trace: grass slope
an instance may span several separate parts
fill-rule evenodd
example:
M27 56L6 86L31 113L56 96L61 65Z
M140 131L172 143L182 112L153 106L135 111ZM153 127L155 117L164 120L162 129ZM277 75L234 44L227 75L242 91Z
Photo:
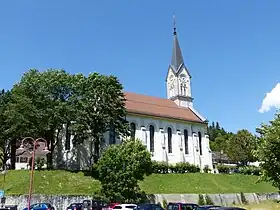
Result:
M224 193L257 192L274 192L278 191L268 183L256 183L259 177L255 176L235 175L209 174L198 174L154 174L148 177L142 182L140 184L141 188L150 194L163 193L168 194L175 193L173 194L192 193ZM55 171L35 171L34 188L33 192L37 194L44 194L85 195L90 195L99 190L100 186L99 182L88 176L86 176L81 172L75 173L59 170ZM27 194L29 186L29 171L9 171L6 177L5 185L3 188L3 174L0 178L0 189L5 189L6 194Z

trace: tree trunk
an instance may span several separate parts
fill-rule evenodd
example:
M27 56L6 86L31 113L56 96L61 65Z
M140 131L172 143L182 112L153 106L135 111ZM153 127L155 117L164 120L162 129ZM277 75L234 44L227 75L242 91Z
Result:
M14 138L13 137L11 144L11 154L10 159L11 157L11 169L13 170L15 169L16 159L16 154L17 140Z

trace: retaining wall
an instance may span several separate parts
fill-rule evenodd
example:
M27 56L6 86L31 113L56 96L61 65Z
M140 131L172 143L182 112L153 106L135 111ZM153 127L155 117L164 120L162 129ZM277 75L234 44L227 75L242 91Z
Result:
M32 199L32 203L44 202L48 202L54 205L57 210L65 210L72 203L77 202L81 202L85 199L91 199L91 196L60 196L52 195L54 196L46 195L33 195ZM188 202L197 203L198 199L198 194L155 194L148 196L151 203L162 203L164 199L168 202ZM220 205L225 205L240 204L241 202L240 194L208 194L214 203ZM280 200L280 193L244 193L245 196L249 203L258 203L265 200L273 200L275 199ZM18 196L6 196L6 204L11 204L18 205L18 209L21 210L27 206L27 195L22 195Z

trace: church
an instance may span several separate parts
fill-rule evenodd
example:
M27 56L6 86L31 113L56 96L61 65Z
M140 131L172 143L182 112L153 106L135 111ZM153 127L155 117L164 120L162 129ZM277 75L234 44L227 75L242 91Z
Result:
M142 140L152 155L152 159L156 161L163 161L171 164L175 164L179 162L187 162L198 166L202 169L206 166L213 169L211 150L209 144L209 137L207 134L207 120L194 108L191 90L191 75L184 63L183 56L181 51L175 26L174 25L172 55L171 62L168 69L166 78L167 98L160 98L134 93L125 92L127 115L127 119L130 123L132 135ZM110 142L110 134L109 139Z
M127 114L126 119L129 122L131 130L131 136L141 140L151 154L153 160L173 164L181 162L187 162L198 166L202 169L206 166L213 170L211 150L209 144L209 138L207 134L207 120L194 108L191 90L191 75L184 63L183 56L180 48L175 24L174 23L172 58L168 69L166 78L167 98L154 97L130 92L125 92ZM72 136L68 138L66 132L63 139L59 144L54 152L54 164L58 167L63 167L81 170L92 166L91 161L93 146L84 144L74 146L72 142ZM113 130L104 134L105 143L103 147L122 142ZM24 163L16 162L16 169L27 168L27 159Z

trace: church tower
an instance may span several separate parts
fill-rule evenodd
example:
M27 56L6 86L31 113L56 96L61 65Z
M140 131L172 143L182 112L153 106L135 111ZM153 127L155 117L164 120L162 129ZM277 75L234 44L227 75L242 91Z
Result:
M167 75L166 79L167 95L168 99L172 100L179 106L192 108L193 104L192 102L193 100L191 93L191 76L188 70L184 64L184 62L181 50L179 44L176 28L175 18L174 17L173 41L173 45L171 63L169 66Z

